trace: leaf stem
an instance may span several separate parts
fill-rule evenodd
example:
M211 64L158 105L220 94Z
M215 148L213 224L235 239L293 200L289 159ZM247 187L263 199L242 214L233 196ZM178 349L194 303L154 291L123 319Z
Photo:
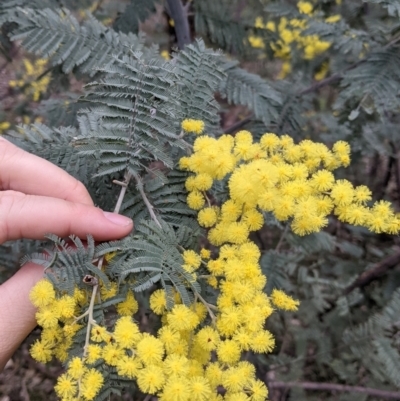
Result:
M98 281L93 287L90 303L88 309L81 315L75 319L75 322L81 319L86 316L88 316L88 319L86 332L86 336L84 348L83 357L86 357L88 351L88 347L90 342L90 335L92 326L97 325L97 323L93 317L93 313L96 297L98 293L98 288L99 286ZM119 213L121 206L129 184L132 175L126 170L124 182L116 181L117 184L121 185L121 189L116 205L114 209L114 213ZM97 266L101 271L104 259L104 256L99 258Z
M125 195L131 178L133 176L128 172L126 172L125 176L125 180L126 181L122 182L115 180L113 182L121 186L121 190L116 205L114 209L114 213L119 213Z
M201 301L203 303L207 310L211 319L213 324L215 325L216 321L216 317L212 310L213 308L216 312L218 309L215 305L209 304L197 291L195 294L195 299L197 299Z
M137 184L136 186L139 191L146 206L152 219L159 227L159 228L163 228L162 227L154 212L154 208L147 197L147 196L144 191L143 184L141 178L136 174L132 174L135 179Z
M88 310L88 321L86 333L86 337L85 341L83 357L86 357L90 340L90 336L91 328L93 324L92 322L94 321L93 316L93 312L95 300L97 293L98 288L98 284L96 284L93 288L92 294ZM101 268L101 265L103 261L103 258L100 258L99 263L99 268Z

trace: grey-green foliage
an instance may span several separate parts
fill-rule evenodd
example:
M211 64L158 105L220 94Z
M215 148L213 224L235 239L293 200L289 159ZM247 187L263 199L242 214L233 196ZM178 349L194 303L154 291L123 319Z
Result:
M103 195L99 206L110 210L115 192L115 185L110 189L108 185L113 178L132 177L124 209L135 218L135 236L129 238L120 246L113 244L100 246L100 253L96 253L91 240L87 250L83 249L80 240L72 238L78 250L72 251L65 242L55 237L51 238L58 248L51 258L34 254L31 258L47 267L49 276L59 290L72 292L74 285L80 285L83 276L89 272L108 284L107 276L91 263L96 258L117 249L119 254L106 273L124 283L127 277L135 276L134 291L142 291L159 282L166 290L170 307L174 287L186 304L192 302L194 292L201 291L200 287L182 267L183 262L179 247L193 248L197 245L195 240L199 230L192 211L185 204L186 191L184 185L186 174L173 171L165 174L161 170L175 167L180 148L190 146L180 138L180 122L184 117L203 118L211 129L217 130L218 121L216 117L218 106L214 98L214 93L224 75L218 68L219 54L206 49L202 41L198 41L177 55L172 62L127 49L127 54L113 57L104 65L99 63L96 71L102 78L87 85L88 92L84 99L89 107L82 111L78 119L78 128L52 129L42 125L21 127L21 133L14 133L13 139L28 150L51 160L76 176L93 189L100 189ZM151 202L151 206L158 217L157 222L146 222L149 206L146 202ZM172 152L175 145L178 151Z
M9 34L12 40L22 39L22 47L29 51L42 57L49 57L52 65L60 65L66 74L71 71L93 75L103 68L107 68L124 55L130 55L134 52L142 52L144 59L156 57L155 49L144 47L142 38L131 34L118 33L105 27L91 16L80 24L67 10L49 9L11 8L0 16L0 22L14 22L18 26ZM175 96L180 103L180 114L177 119L192 118L203 119L206 123L207 130L214 133L218 131L218 106L213 94L218 91L231 103L245 105L267 124L276 118L277 114L276 108L281 104L281 97L267 81L238 67L233 63L228 63L216 52L206 48L202 41L198 41L194 44L187 46L185 51L177 53L172 62L176 67L173 71L176 75Z
M211 0L195 1L193 5L194 15L194 22L196 33L209 40L220 48L230 53L237 54L250 59L254 55L248 39L250 35L254 35L261 36L267 44L276 37L272 31L254 27L255 17L261 13L263 6L262 2L257 0L251 0L245 5L240 1L236 0L230 1L224 0L217 2Z
M364 366L379 380L386 380L392 383L396 387L400 388L400 382L398 373L400 366L400 355L398 349L398 342L397 333L399 325L400 301L400 291L396 290L392 295L390 300L382 310L372 315L363 323L353 328L349 328L344 332L343 339L349 346L353 353L364 362Z
M54 243L54 251L44 254L36 253L32 254L22 259L21 263L33 262L43 266L48 269L47 276L59 290L67 292L72 295L76 286L82 287L82 278L88 275L96 276L103 281L105 285L109 285L109 280L104 272L93 264L95 257L95 244L93 239L89 234L85 247L79 238L72 236L70 238L75 248L70 245L64 240L54 235L50 234L46 236Z
M40 8L45 2L38 0L30 3L28 8L15 8L28 4L22 0L10 0L1 4L1 20L16 23L11 39L21 38L24 49L44 57L50 55L53 64L85 81L80 72L96 75L96 81L86 86L91 92L84 98L86 110L81 113L75 128L47 128L41 125L22 128L26 135L18 142L27 149L54 162L87 184L98 205L108 210L113 210L120 188L111 181L121 180L127 170L136 176L131 180L122 208L123 213L135 218L135 234L120 242L107 243L85 249L78 243L77 251L67 250L67 245L57 238L52 238L59 248L50 258L34 254L31 259L46 266L50 263L60 276L52 276L61 289L72 289L57 281L57 277L70 277L79 285L83 274L96 272L88 262L112 251L118 252L104 272L111 278L119 280L123 296L129 287L140 291L162 285L168 293L168 306L172 305L174 287L186 303L193 301L193 290L201 291L182 268L181 248L195 249L199 228L190 209L185 204L184 174L164 167L176 168L177 159L189 148L191 139L179 137L182 118L204 119L208 133L220 134L219 106L213 95L218 91L230 104L246 106L252 113L259 135L266 128L270 131L327 140L350 139L354 150L365 155L375 151L395 157L393 145L398 143L398 98L399 80L396 35L398 29L397 2L347 0L341 5L342 20L334 25L299 14L293 2L271 1L267 12L262 15L265 21L280 17L307 19L308 28L305 34L316 34L332 43L331 49L315 60L305 60L293 49L293 74L278 83L247 71L198 40L173 56L170 62L160 61L154 49L147 48L139 38L106 28L91 17L79 24L66 10ZM373 387L399 387L397 371L400 365L398 339L399 291L384 297L379 282L376 290L364 288L345 295L344 291L356 277L386 255L373 249L376 237L334 223L328 228L333 231L300 238L287 233L279 252L265 247L261 265L268 278L265 290L268 294L274 288L284 288L303 301L297 314L282 318L277 313L268 320L278 338L289 344L279 355L260 356L260 368L264 363L280 367L276 377L282 380L342 381L347 384L359 385L361 370ZM238 1L218 3L208 1L194 0L195 25L206 40L228 49L243 50L249 34L265 35L252 27L259 9L246 9L241 21L232 20ZM323 97L312 77L321 62L329 60L329 72L335 78L320 85L329 94ZM99 397L105 400L110 392L118 392L124 381L116 381L116 373L111 369L103 372L107 383ZM324 9L339 12L335 2L320 1L314 3L318 18ZM268 234L272 239L281 225L267 216ZM308 401L315 398L303 390L291 390L291 396ZM95 313L122 300L122 295L107 301L96 309ZM385 302L389 305L376 315L370 314ZM338 93L340 97L333 117L333 101ZM371 8L368 15L363 16L364 2ZM153 210L159 224L149 221L151 214ZM358 395L349 396L345 400L361 400ZM214 192L222 199L226 191ZM265 76L270 77L274 74L267 69ZM395 288L399 285L394 279L391 285ZM336 394L326 399L338 399Z
M345 100L350 99L361 102L368 97L372 98L374 108L381 114L398 107L399 102L397 94L400 89L400 78L399 71L400 67L399 46L390 46L388 48L370 53L367 59L355 68L347 72L341 84L343 88L340 94L339 100L339 105Z
M8 133L9 139L17 145L39 156L47 159L84 183L88 184L92 175L95 173L95 165L88 162L88 160L80 156L76 148L71 145L71 140L78 135L78 130L72 127L50 128L40 123L36 123L30 126L25 125L20 127L19 131L12 131Z
M158 226L154 221L142 220L135 230L135 234L122 240L105 243L96 246L92 237L88 235L85 247L81 240L73 236L70 237L73 247L63 239L51 234L47 236L54 245L54 251L45 253L33 253L23 258L21 263L32 262L43 266L47 273L47 277L59 291L72 294L75 287L84 288L93 283L85 281L85 277L95 277L102 282L104 286L109 286L109 277L118 280L122 286L138 292L146 290L158 281L168 293L168 308L173 305L173 288L180 295L183 302L188 305L193 302L193 293L201 291L199 284L192 277L189 273L182 268L183 259L179 249L183 246L189 246L192 241L193 231L184 225L176 230L171 226L163 222ZM119 256L114 258L104 271L97 263L104 255L113 252L118 252ZM97 306L98 311L123 300L124 291L120 290L117 296L105 301L102 305Z
M135 235L127 240L129 254L113 260L108 268L111 276L116 276L121 281L125 280L132 277L134 282L131 286L134 291L143 291L159 281L166 291L168 308L173 305L173 289L177 290L182 300L187 306L193 302L193 292L201 292L199 284L193 280L192 275L183 269L183 259L181 254L179 248L186 245L190 242L190 236L194 233L188 228L183 226L176 230L171 226L163 222L158 226L154 221L142 220L140 224L136 227L136 231Z
M398 0L367 0L364 2L374 4L379 4L386 8L390 16L396 16L400 17L400 1Z
M79 111L83 108L84 104L78 101L78 97L73 94L65 94L63 99L49 99L41 101L40 107L38 112L45 117L46 122L49 126L53 127L68 126L78 126L76 117Z
M144 21L152 14L156 11L156 5L158 2L158 0L130 0L130 3L126 7L124 11L118 17L114 23L113 27L117 31L128 33L130 32L137 33L139 29L139 23Z
M145 192L148 199L154 208L154 211L159 218L176 226L191 225L196 232L196 213L187 206L185 189L184 185L188 175L184 172L172 170L163 177L150 173L143 177L136 185L136 188L139 184ZM135 189L128 192L122 205L121 211L126 215L132 218L136 222L150 217L148 210L145 206L143 199L139 192Z
M170 63L157 59L143 60L141 53L134 53L130 56L125 56L121 59L116 59L112 65L98 69L107 76L102 80L90 83L87 87L92 91L85 98L94 105L90 107L92 118L96 116L102 119L98 129L84 132L76 138L75 144L79 149L80 154L91 155L96 158L99 168L98 175L112 174L127 169L130 174L136 175L148 168L145 163L154 160L162 161L167 167L172 167L173 163L168 153L169 146L180 145L176 132L174 109L175 104L174 100L170 95L171 88L174 82Z
M235 20L232 17L237 2L225 1L216 2L211 0L205 0L203 1L197 1L194 3L195 19L195 26L196 30L199 34L207 36L220 47L229 51L238 52L243 52L245 45L244 39L246 34L245 26L239 19Z
M219 121L219 105L214 96L222 82L226 80L226 75L221 65L221 54L206 47L203 40L196 40L193 44L186 46L184 50L175 55L172 62L176 66L175 73L175 81L174 94L175 100L178 104L178 113L177 118L181 121L186 118L199 119L205 121L205 128L211 135L220 132Z
M17 7L25 7L35 9L41 9L50 8L54 9L59 8L65 8L74 11L84 8L88 8L93 4L93 0L3 0L0 5L0 14L6 11L14 9Z
M80 25L76 18L66 9L46 9L38 10L27 8L12 9L0 16L0 24L4 22L12 22L18 25L9 36L13 40L22 40L22 46L31 53L50 59L52 66L61 65L64 73L68 73L77 67L80 72L94 75L97 68L109 62L113 57L128 51L137 51L144 50L142 39L132 34L117 33L107 28L91 16Z
M226 80L221 81L221 85L219 89L220 93L225 97L230 104L238 104L246 106L253 111L256 118L264 122L266 126L279 119L278 109L282 102L281 94L269 84L266 80L262 79L259 75L253 74L237 66L237 62L225 61L223 67L227 76Z

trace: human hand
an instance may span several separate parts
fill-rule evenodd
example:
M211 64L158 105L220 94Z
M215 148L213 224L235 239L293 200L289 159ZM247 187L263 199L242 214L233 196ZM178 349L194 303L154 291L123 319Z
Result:
M84 239L89 232L98 241L117 239L127 235L133 229L133 222L128 218L117 214L106 212L94 207L92 199L83 184L58 167L47 161L24 151L0 137L0 243L21 238L42 239L46 233L53 233L61 237L74 234ZM43 267L29 263L21 268L14 276L0 286L0 372L4 367L7 361L24 339L36 325L35 316L36 311L29 299L29 291L43 276Z

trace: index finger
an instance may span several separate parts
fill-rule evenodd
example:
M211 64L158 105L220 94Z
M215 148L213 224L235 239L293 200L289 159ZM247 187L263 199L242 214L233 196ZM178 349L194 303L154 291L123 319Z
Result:
M82 183L57 166L39 157L24 151L3 138L0 138L0 190L12 190L32 195L38 195L57 198L73 202L84 203L82 204L93 205L93 202L88 192Z

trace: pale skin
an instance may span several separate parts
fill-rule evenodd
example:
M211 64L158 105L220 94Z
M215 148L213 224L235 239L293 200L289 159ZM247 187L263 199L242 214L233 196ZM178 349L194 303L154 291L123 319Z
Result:
M51 163L18 148L3 138L0 138L0 243L21 238L44 239L44 234L51 233L64 237L73 234L83 238L89 233L98 241L117 239L127 235L132 231L133 223L129 218L116 214L103 211L95 206L84 185L64 171ZM14 276L0 286L0 373L18 347L36 325L35 316L36 311L29 299L29 291L43 276L43 267L30 263L20 268Z

